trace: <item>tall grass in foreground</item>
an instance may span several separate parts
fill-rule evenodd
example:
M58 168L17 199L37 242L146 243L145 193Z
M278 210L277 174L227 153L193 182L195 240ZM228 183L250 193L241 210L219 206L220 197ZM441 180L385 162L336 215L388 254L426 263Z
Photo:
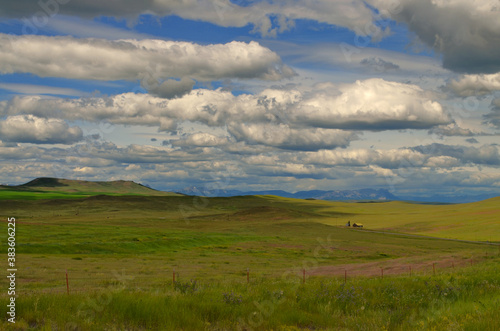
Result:
M500 330L500 276L497 260L489 263L434 276L370 278L354 278L346 280L322 277L307 279L304 285L299 277L291 274L279 279L253 279L250 284L244 283L218 281L210 282L184 280L158 289L143 291L119 285L111 285L103 291L72 294L21 294L17 300L17 323L13 326L6 322L1 325L3 329L36 330L300 330L327 330L336 329L359 330ZM4 308L8 299L2 296L1 304Z

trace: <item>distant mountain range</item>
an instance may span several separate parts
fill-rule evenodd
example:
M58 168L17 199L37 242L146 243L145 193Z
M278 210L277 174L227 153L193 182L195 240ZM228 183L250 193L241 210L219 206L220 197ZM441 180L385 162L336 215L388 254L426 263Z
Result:
M401 200L385 189L371 189L349 190L335 190L327 191L319 190L301 191L294 193L278 190L250 191L228 190L205 190L194 187L189 187L177 192L182 194L191 195L211 197L225 197L251 195L274 195L288 198L307 199L330 200L340 201L359 200L381 201L396 200Z
M409 197L403 196L399 199L405 201L424 202L448 203L468 203L481 201L497 197L499 194L482 194L478 195L462 195L450 196L434 195L426 197L419 197L407 196Z
M292 193L281 190L248 191L232 190L206 190L195 187L189 187L176 192L187 195L214 197L224 197L254 195L272 195L289 198L306 199L313 199L335 201L409 201L426 203L467 203L480 201L496 197L498 194L462 195L451 196L435 195L425 197L413 196L397 196L393 194L388 190L384 189L370 189L348 190L319 190L301 191Z

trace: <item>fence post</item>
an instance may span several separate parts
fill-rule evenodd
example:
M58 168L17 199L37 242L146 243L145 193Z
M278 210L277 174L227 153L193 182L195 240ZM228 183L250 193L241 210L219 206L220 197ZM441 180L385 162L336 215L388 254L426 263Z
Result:
M68 272L66 268L66 279L67 291L68 296L69 294L69 287Z

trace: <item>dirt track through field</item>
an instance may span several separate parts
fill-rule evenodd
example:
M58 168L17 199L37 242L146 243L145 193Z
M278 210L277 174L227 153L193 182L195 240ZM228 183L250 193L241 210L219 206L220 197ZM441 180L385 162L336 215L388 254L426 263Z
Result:
M500 246L500 243L495 242L481 241L477 241L465 240L449 238L435 237L423 235L413 234L404 233L390 232L383 231L369 230L363 229L362 231L366 232L384 234L397 236L401 236L412 237L429 239L442 240L459 242L468 243L480 244L487 245ZM355 231L359 231L361 230L353 230Z
M307 271L308 276L345 276L346 270L348 276L359 276L372 277L381 276L383 267L384 276L405 274L410 275L410 267L412 275L419 274L431 274L435 271L437 273L447 270L462 268L471 266L471 260L473 265L480 262L483 258L466 259L453 256L445 256L437 259L424 261L415 259L401 258L390 260L364 263L323 266Z
M348 276L360 276L371 277L382 276L382 268L384 276L408 274L407 275L440 273L439 272L445 270L451 270L455 268L462 268L470 266L480 262L482 257L473 258L473 259L454 256L443 256L430 259L427 257L398 258L396 259L364 263L346 264L326 266L318 267L307 272L309 276L340 276L344 277L346 272ZM432 237L423 235L370 230L363 229L361 231L389 235L431 239L452 241L457 242L470 243L487 245L500 246L498 243L465 240L446 238ZM357 229L352 231L360 231Z

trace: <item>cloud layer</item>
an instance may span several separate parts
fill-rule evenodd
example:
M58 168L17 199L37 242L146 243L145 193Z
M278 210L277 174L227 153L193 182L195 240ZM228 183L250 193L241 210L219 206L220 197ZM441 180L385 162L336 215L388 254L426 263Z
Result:
M159 131L173 131L181 121L197 122L212 127L226 127L229 133L238 141L244 141L289 149L298 148L310 149L337 147L345 147L356 136L350 132L340 132L340 130L392 130L412 128L422 129L450 123L450 118L439 103L431 99L433 95L414 85L391 82L380 79L371 79L339 86L322 83L309 91L268 89L256 95L244 94L236 96L227 91L198 89L181 96L169 100L146 94L127 93L110 97L98 97L75 99L44 98L36 96L15 97L8 101L0 101L0 115L6 116L25 115L33 115L42 118L56 118L71 121L107 122L125 125L140 125L157 127Z
M181 0L139 1L120 0L111 2L102 2L79 0L54 0L35 2L27 0L12 1L0 0L0 17L23 18L24 29L23 33L36 33L37 28L46 25L54 15L60 14L91 18L107 16L128 18L132 23L140 14L151 14L161 17L175 15L185 19L208 22L226 27L243 27L250 24L254 26L254 31L264 36L274 36L293 27L296 20L310 20L335 26L346 27L360 36L372 36L376 39L388 34L389 30L384 28L386 17L405 23L425 44L443 54L443 67L459 72L472 73L493 73L500 72L500 24L498 18L498 3L494 0L399 0L370 0L366 2L378 9L378 14L360 0L340 0L336 1L322 0L289 1L285 0L263 1L253 1L241 6L229 0ZM377 67L384 62L376 61Z
M361 0L319 0L289 1L285 0L263 1L253 1L244 6L239 6L237 2L226 0L176 0L141 1L119 0L108 2L77 0L52 0L36 2L28 0L20 0L16 1L0 0L0 16L18 18L23 18L30 29L34 29L49 18L57 14L62 14L90 18L102 16L109 16L127 18L132 21L142 14L152 14L160 17L174 15L187 19L208 22L226 27L243 27L250 24L254 26L254 31L266 36L273 36L292 27L296 19L307 19L338 26L346 27L352 30L357 30L360 34L364 35L380 31L372 22L372 12Z
M0 73L6 74L15 73L30 73L42 77L58 77L74 79L101 80L107 81L116 80L140 81L145 88L155 90L160 95L177 95L181 92L188 90L189 84L185 79L176 84L167 79L174 77L181 78L187 77L200 81L220 80L227 78L277 80L295 75L293 70L283 64L277 54L253 41L248 43L234 41L226 44L200 45L189 42L180 42L157 40L125 40L111 41L99 39L79 39L71 37L19 36L0 34ZM165 80L164 85L158 85Z
M139 145L119 146L109 142L90 141L66 148L44 148L36 146L0 144L0 160L15 160L23 162L0 162L3 175L20 182L24 179L43 175L48 176L101 180L125 179L148 182L156 187L164 189L182 188L191 183L199 185L200 181L216 187L238 188L242 185L251 188L267 188L275 186L292 191L299 189L328 189L331 185L362 188L367 186L395 189L417 189L423 186L436 192L467 188L478 188L489 189L500 186L500 177L497 170L500 163L499 146L485 145L478 147L469 147L439 144L420 145L415 147L392 149L345 149L310 151L282 151L278 153L232 154L230 150L234 143L226 144L215 136L195 134L187 138L189 148L183 149L165 146L143 146ZM482 172L475 170L475 166L482 166Z

